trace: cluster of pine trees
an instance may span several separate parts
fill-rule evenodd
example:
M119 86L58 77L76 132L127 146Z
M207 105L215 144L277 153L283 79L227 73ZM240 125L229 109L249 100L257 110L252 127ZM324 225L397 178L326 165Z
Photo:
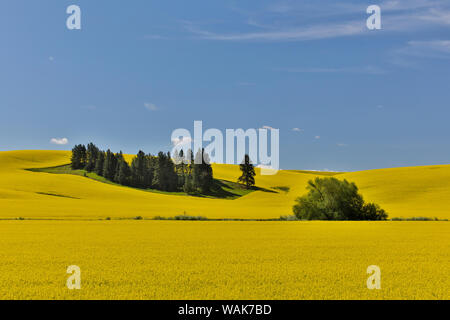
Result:
M175 153L173 159L170 153L159 152L156 156L139 151L132 161L130 166L125 159L122 152L114 153L109 150L103 151L92 143L88 143L87 147L83 145L76 145L72 150L71 166L73 170L81 169L94 173L116 183L127 186L144 189L155 189L163 191L183 191L189 193L209 193L214 183L212 167L209 163L209 156L204 151L204 149L198 151L195 157L190 149L185 156L183 150Z

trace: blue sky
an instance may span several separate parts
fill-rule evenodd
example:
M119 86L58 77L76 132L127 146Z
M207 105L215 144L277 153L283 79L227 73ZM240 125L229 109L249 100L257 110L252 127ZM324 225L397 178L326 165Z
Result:
M178 127L193 130L193 120L202 120L204 128L226 129L271 127L280 128L280 161L282 169L302 169L350 171L388 167L450 163L450 3L445 0L349 1L155 1L142 0L124 1L3 0L0 4L0 150L35 149L70 149L74 144L92 141L104 148L134 154L140 149L154 153L160 150L169 150L171 132ZM380 5L382 12L382 30L369 30L365 27L368 16L365 9L372 4ZM66 8L72 4L79 5L82 11L82 30L68 30ZM69 139L66 145L53 144L50 139Z

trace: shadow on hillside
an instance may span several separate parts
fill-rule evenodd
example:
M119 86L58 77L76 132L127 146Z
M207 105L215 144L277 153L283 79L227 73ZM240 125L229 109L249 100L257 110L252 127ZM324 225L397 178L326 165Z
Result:
M25 169L26 171L56 174L66 174L82 176L100 182L122 187L129 188L146 192L150 192L169 195L187 195L195 197L223 199L236 199L255 191L259 191L271 193L278 193L277 191L253 186L249 190L243 185L235 182L224 180L215 179L212 187L210 191L206 193L197 192L188 194L182 191L171 192L167 192L154 189L142 189L126 186L122 186L97 175L94 173L83 170L73 170L69 164L57 166L46 168L41 168ZM45 194L49 196L63 196L55 193L53 194Z
M238 183L225 180L221 180L215 179L214 184L210 192L205 194L194 194L194 196L198 196L203 197L207 196L224 199L229 198L237 198L245 195L255 191L259 191L271 193L277 193L276 191L258 187L254 186L248 189L243 185Z

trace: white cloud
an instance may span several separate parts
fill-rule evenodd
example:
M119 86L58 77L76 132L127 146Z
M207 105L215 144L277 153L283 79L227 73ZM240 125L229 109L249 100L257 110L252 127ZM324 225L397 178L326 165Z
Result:
M395 49L390 52L390 63L399 67L417 69L421 69L420 64L421 59L450 59L450 39L434 39L432 40L409 41L402 47Z
M304 130L300 128L295 127L295 128L292 129L292 131L297 132L304 132Z
M324 39L345 36L356 35L368 32L364 20L358 20L340 24L331 24L317 25L308 27L283 29L267 31L246 33L224 34L220 34L203 30L193 26L192 24L185 26L187 30L203 39L210 40L235 41L251 40L268 41L301 41L319 39Z
M414 30L421 30L426 27L435 27L450 26L450 8L448 0L392 0L380 1L379 5L382 10L382 32L370 32L366 26L366 12L367 4L356 1L348 3L333 0L325 1L319 3L315 1L286 1L250 11L236 9L240 16L244 16L244 21L241 25L231 24L222 26L221 29L228 29L234 31L218 31L205 29L201 23L195 23L187 21L183 21L186 30L200 39L222 41L302 41L333 38L349 36L384 34L390 32L410 32Z
M430 40L428 41L409 41L407 47L402 50L404 54L412 55L424 57L450 57L450 40Z
M444 25L450 25L450 11L440 10L434 9L436 8L431 8L429 11L423 14L418 16L418 19L420 19L427 22Z
M450 40L446 39L432 39L434 40L416 41L410 41L406 43L403 47L395 49L390 53L391 57L390 63L401 67L410 68L414 68L418 69L420 66L420 59L450 59Z
M155 104L151 103L144 103L144 106L147 110L152 111L157 111L158 109L158 108Z
M315 136L316 141L317 140L321 138L320 136Z
M50 143L58 145L67 145L69 141L68 140L67 138L52 138L50 141Z
M387 72L379 67L367 65L369 66L356 67L352 67L330 68L276 68L273 70L279 71L283 71L293 73L343 73L370 74L375 75L380 74L384 74Z

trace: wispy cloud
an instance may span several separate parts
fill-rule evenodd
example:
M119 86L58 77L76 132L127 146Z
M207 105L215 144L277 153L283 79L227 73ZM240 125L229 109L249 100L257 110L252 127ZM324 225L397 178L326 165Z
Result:
M366 27L366 12L367 4L363 4L359 1L349 1L345 3L325 0L325 3L314 1L281 1L261 9L257 9L253 12L239 11L240 16L247 15L241 24L235 22L231 25L223 24L218 32L211 28L206 28L198 23L184 21L184 29L201 39L221 41L302 41L333 38L369 34L380 34L380 32L369 31ZM445 0L387 0L379 3L382 11L382 35L386 32L410 32L419 28L450 25L450 3ZM227 32L226 29L239 31Z
M155 104L151 103L144 103L144 106L147 110L152 111L157 111L158 109L158 108Z
M428 41L409 41L406 46L402 48L395 51L400 54L419 57L432 58L450 58L450 40L430 40Z
M262 129L272 130L276 130L276 128L266 125L264 125L263 127L262 125Z
M401 47L392 50L389 54L389 63L399 67L419 70L422 69L421 60L426 59L450 59L450 40L444 39L436 39L432 40L409 41Z
M300 41L331 38L345 36L355 35L369 32L365 26L365 21L359 20L340 24L329 24L304 27L291 28L258 32L239 33L229 34L221 34L203 30L190 24L185 26L187 30L203 39L211 40L234 41L257 40L264 41Z
M69 141L67 138L52 138L50 141L50 143L58 145L67 145Z
M438 10L434 8L431 8L426 12L417 16L417 18L423 21L443 25L450 25L450 11L446 10Z
M296 127L292 129L292 131L297 132L304 132L304 130L300 128Z
M282 71L294 73L350 73L371 74L375 75L380 74L385 74L387 71L381 68L374 66L364 66L360 67L350 67L328 68L275 68L274 70L278 71Z

